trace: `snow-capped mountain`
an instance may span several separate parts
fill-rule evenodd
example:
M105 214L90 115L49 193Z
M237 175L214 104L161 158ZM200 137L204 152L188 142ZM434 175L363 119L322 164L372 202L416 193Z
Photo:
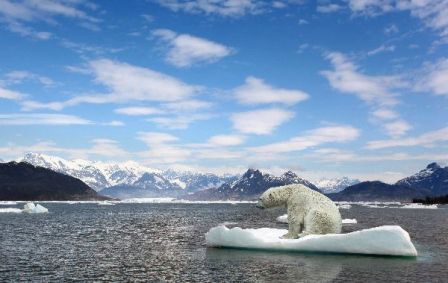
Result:
M430 164L424 169L417 173L411 176L398 181L396 184L406 186L413 188L422 189L430 189L432 196L448 195L448 167L442 167L438 164L434 162Z
M39 166L77 178L81 180L94 189L98 191L104 188L121 184L131 184L138 180L144 173L150 173L155 172L160 173L160 170L142 166L135 162L130 161L118 163L83 160L82 159L68 160L58 157L35 153L27 153L23 158L18 160L37 166Z
M360 183L361 182L357 179L351 179L347 177L344 177L340 178L335 178L327 179L323 178L319 180L315 183L318 188L324 193L326 194L331 193L336 193L341 191L350 186Z
M226 183L219 187L196 192L188 198L206 200L217 199L236 199L240 200L245 199L255 199L262 193L269 188L274 187L291 184L303 184L314 190L320 191L315 185L308 181L299 177L293 172L289 171L278 177L270 174L264 174L260 171L255 169L249 169L238 179L232 182Z
M123 199L130 198L155 197L175 197L185 193L185 190L177 184L168 180L162 175L158 173L144 173L140 178L131 184L121 184L103 189L101 193L107 196Z
M220 176L215 174L209 173L204 173L185 171L175 171L170 169L163 172L163 176L172 182L178 185L187 192L193 192L213 188L219 187L225 183L234 181L239 177L232 175L228 175Z

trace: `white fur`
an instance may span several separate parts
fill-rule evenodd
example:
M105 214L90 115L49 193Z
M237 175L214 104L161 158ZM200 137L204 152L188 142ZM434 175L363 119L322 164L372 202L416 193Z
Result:
M278 187L269 189L262 194L258 202L257 207L262 208L269 208L282 206L286 206L288 215L289 228L287 233L281 238L292 239L312 234L327 234L340 233L342 224L341 216L337 207L329 198L320 193L300 184L294 184L290 185Z

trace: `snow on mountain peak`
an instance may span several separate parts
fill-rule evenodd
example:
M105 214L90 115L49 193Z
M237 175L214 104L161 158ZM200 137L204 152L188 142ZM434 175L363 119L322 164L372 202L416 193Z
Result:
M335 193L339 192L343 190L349 186L354 185L358 183L360 183L360 181L356 179L351 179L347 177L343 177L341 178L331 178L329 179L323 178L319 180L315 183L318 188L323 192L327 194L330 193Z

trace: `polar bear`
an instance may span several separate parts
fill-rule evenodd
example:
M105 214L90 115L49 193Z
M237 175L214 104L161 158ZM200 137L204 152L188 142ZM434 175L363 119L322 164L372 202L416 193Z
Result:
M271 208L275 207L286 206L287 210L289 227L288 233L281 237L285 239L293 239L313 234L321 234L340 233L342 224L341 216L338 208L328 197L301 184L294 184L278 187L270 188L261 195L257 204L257 208Z

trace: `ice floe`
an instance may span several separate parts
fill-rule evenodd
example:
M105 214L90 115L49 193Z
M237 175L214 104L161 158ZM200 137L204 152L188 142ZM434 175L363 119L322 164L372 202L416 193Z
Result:
M409 203L411 204L407 204L399 208L412 209L436 209L439 207L435 204L431 205L426 205L418 203Z
M31 202L24 204L23 212L30 213L48 213L48 209L39 204L35 205L35 204Z
M244 229L237 227L230 229L225 226L220 226L210 229L205 235L207 247L219 247L286 251L309 252L339 253L396 256L406 256L413 257L417 256L417 252L407 232L399 226L383 226L361 230L345 234L310 235L299 239L281 239L280 237L288 232L284 229L263 228L255 229Z
M0 208L0 213L22 213L22 210L18 208Z
M101 206L111 206L115 205L115 203L108 201L103 201L96 203Z
M288 218L287 220L288 215L287 214L283 214L285 215L282 215L276 218L276 221L282 223L288 223Z
M18 202L12 201L0 201L0 205L16 205L17 203Z
M23 212L28 213L48 213L48 209L39 204L35 205L33 202L29 202L24 205L23 209L15 208L0 208L0 213L21 213Z
M287 213L276 218L276 221L282 223L288 223L288 222L287 216L288 217ZM342 224L356 224L357 222L357 220L355 219L342 219Z

